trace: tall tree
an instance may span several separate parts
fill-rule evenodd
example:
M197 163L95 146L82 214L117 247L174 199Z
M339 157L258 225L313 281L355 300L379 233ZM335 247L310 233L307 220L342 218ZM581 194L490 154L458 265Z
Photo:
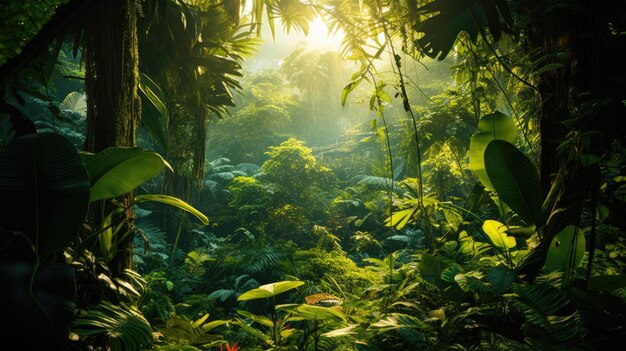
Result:
M138 69L137 12L141 3L137 0L118 0L110 2L96 2L86 23L85 36L86 87L88 101L86 151L98 152L110 146L119 146L130 147L135 145L135 131L141 117L140 101L137 93L139 76ZM121 273L123 269L132 267L132 246L133 236L129 235L125 242L120 245L123 249L112 264L114 272ZM130 231L134 218L133 208L130 206L131 194L126 194L119 199L126 208L123 220ZM96 208L93 214L95 221L99 220Z

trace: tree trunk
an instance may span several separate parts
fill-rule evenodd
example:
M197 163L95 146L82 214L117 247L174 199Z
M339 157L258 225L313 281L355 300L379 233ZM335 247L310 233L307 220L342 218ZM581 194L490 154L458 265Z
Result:
M550 216L543 234L541 257L534 265L532 275L538 273L553 237L568 225L582 226L581 216L593 192L599 191L600 175L598 164L586 164L581 156L586 155L602 156L610 152L611 141L623 138L618 131L623 130L623 124L609 123L608 117L624 114L624 107L620 100L624 100L623 76L615 67L619 67L614 50L621 47L615 43L610 30L611 17L625 10L621 1L606 1L583 0L544 12L544 4L538 2L534 4L535 13L545 13L544 17L527 28L531 47L540 47L548 59L545 64L557 62L563 64L562 68L549 71L541 75L538 87L542 101L539 119L540 123L541 151L540 178L544 195L551 193ZM565 152L558 152L557 148L563 143ZM588 208L593 216L595 209Z
M138 9L140 5L138 0L117 0L115 1L101 1L94 5L93 14L88 20L85 34L86 88L88 102L86 150L92 152L98 152L110 146L122 146L129 147L135 145L135 130L140 118L140 101L137 93L138 81L138 47L136 22ZM114 274L119 274L126 268L132 268L132 247L133 237L132 232L124 242L118 244L118 252L110 265ZM134 217L131 205L122 219L126 224L119 234L131 231ZM125 206L130 204L132 194L128 193L119 199ZM98 223L101 209L95 208L94 222Z

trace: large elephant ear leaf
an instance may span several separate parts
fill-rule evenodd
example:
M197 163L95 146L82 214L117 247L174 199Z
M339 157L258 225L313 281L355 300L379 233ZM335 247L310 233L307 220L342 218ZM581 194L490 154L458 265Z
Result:
M581 263L586 250L585 231L573 225L570 225L566 227L553 238L546 257L545 268L547 272L558 271L565 272L567 277L570 271Z
M87 173L77 151L70 141L58 134L42 133L26 135L15 139L0 153L0 221L5 228L23 233L30 238L40 256L44 256L55 253L70 244L78 233L79 228L87 213L90 193L90 188Z
M502 248L506 250L516 247L516 242L515 238L506 234L507 226L497 221L493 220L487 220L483 223L482 228L483 230L489 238L493 245L499 248Z
M518 131L511 117L497 111L484 116L480 119L477 128L477 132L471 138L469 152L469 167L474 173L482 184L491 191L495 191L485 169L484 154L488 144L493 140L503 140L513 144L517 139L518 135Z
M8 335L15 340L19 340L20 349L37 350L61 350L68 340L69 328L74 316L75 283L74 268L68 264L60 263L45 263L36 267L34 263L15 261L5 261L0 266L0 306L4 315L3 335ZM38 334L33 338L33 330Z
M81 155L87 169L92 187L90 201L94 201L112 198L122 195L131 191L158 174L166 167L171 170L170 165L157 153L142 148L110 147L96 154L90 154L86 153Z
M485 167L489 177L499 198L511 208L522 220L528 224L533 224L538 227L543 224L541 209L543 197L541 191L538 173L531 161L513 145L505 141L497 140L493 140L488 145L485 151L484 157Z

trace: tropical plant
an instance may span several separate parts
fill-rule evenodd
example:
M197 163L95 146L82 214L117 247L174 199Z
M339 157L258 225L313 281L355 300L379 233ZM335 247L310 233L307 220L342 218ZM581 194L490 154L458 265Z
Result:
M196 320L190 320L183 316L173 316L168 319L164 327L158 330L163 336L163 341L161 347L165 345L188 346L192 346L204 349L214 346L221 345L223 341L220 335L212 334L217 329L231 321L225 320L216 320L208 321L209 314L205 314Z
M8 330L9 334L22 340L24 346L29 348L48 347L60 349L67 343L70 324L75 313L75 274L72 265L57 261L64 248L77 238L89 204L90 188L86 170L75 148L67 139L55 134L44 133L27 135L15 138L0 152L1 169L0 176L0 222L3 237L8 241L2 253L3 286L7 287L7 294L2 300L3 308L12 315L23 316L12 323ZM28 338L25 333L28 325L42 331L42 338Z

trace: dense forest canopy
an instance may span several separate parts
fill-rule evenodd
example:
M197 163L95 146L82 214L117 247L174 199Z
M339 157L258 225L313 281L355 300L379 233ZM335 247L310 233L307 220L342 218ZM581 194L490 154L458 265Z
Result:
M622 214L626 199L626 66L626 3L619 0L540 1L536 0L122 0L110 1L76 0L6 1L0 4L0 251L0 303L6 320L1 336L24 350L381 350L613 350L626 336L626 226Z

